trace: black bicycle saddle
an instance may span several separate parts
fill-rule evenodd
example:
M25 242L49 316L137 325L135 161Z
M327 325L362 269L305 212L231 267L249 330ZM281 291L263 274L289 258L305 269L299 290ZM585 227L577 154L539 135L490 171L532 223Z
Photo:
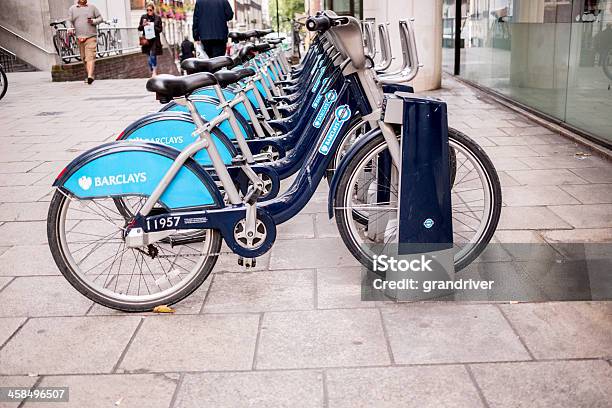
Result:
M190 58L185 60L181 63L181 67L190 74L201 72L208 72L213 73L221 69L226 67L230 67L234 66L234 62L231 57L223 56L207 59Z
M275 31L272 29L265 29L263 30L253 30L255 31L257 35L255 36L259 37L263 37L266 35L273 33Z
M210 73L197 73L186 76L177 76L162 74L148 80L146 85L146 89L151 92L155 92L159 96L168 98L181 97L187 95L200 88L216 84L217 81L214 75Z
M245 78L255 75L255 71L251 68L242 68L244 69L232 70L234 71L225 70L217 72L214 75L218 82L223 88L231 84L236 83Z

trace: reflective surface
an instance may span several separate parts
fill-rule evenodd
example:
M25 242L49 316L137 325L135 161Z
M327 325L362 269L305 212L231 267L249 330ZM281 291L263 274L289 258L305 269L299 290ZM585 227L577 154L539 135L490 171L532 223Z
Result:
M462 0L462 39L460 76L493 89L521 103L534 108L607 141L612 141L612 51L612 0ZM451 73L454 66L454 32L455 0L445 0L443 12L444 32L444 68Z

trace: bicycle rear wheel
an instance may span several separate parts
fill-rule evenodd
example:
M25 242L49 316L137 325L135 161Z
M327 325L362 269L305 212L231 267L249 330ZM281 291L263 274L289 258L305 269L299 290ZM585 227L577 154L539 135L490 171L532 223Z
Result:
M105 56L109 55L109 47L107 34L102 31L98 33L97 40L97 56L101 58Z
M198 288L206 279L215 265L222 242L220 233L215 230L199 230L202 235L199 242L177 245L171 239L154 243L140 248L128 248L124 238L126 227L130 219L120 214L112 198L102 198L86 200L77 199L58 189L52 199L48 215L47 234L52 255L59 269L66 279L80 292L97 303L112 308L129 312L148 311L159 305L169 305L182 300ZM122 197L135 203L144 202L139 195ZM154 211L166 211L161 207L155 207ZM177 236L188 231L177 231Z
M334 211L339 232L345 244L352 254L367 268L372 269L374 252L374 248L379 251L394 242L397 231L397 209L398 193L397 188L389 179L379 180L379 173L374 171L380 158L389 154L387 144L383 137L379 135L360 149L341 177L334 199ZM449 144L456 164L456 168L451 190L453 229L455 250L455 270L459 271L468 265L483 251L495 232L499 219L502 204L500 183L494 167L487 155L475 142L465 135L453 129L449 129ZM386 189L389 197L383 202L377 202L377 194L369 194L382 188ZM383 233L369 229L375 222L384 224ZM393 166L395 173L398 169Z

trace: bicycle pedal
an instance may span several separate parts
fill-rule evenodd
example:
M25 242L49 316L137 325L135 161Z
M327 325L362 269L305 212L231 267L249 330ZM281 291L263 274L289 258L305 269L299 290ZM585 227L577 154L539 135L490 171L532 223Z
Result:
M256 267L256 258L247 258L239 257L238 260L238 264L239 266L243 266L246 268L252 268Z

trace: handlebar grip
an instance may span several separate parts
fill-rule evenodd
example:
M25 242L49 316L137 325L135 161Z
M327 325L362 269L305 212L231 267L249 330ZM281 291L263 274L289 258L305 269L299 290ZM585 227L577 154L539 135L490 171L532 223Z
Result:
M306 21L306 28L310 31L318 31L322 32L328 30L331 26L331 21L325 14L320 16L310 16Z

